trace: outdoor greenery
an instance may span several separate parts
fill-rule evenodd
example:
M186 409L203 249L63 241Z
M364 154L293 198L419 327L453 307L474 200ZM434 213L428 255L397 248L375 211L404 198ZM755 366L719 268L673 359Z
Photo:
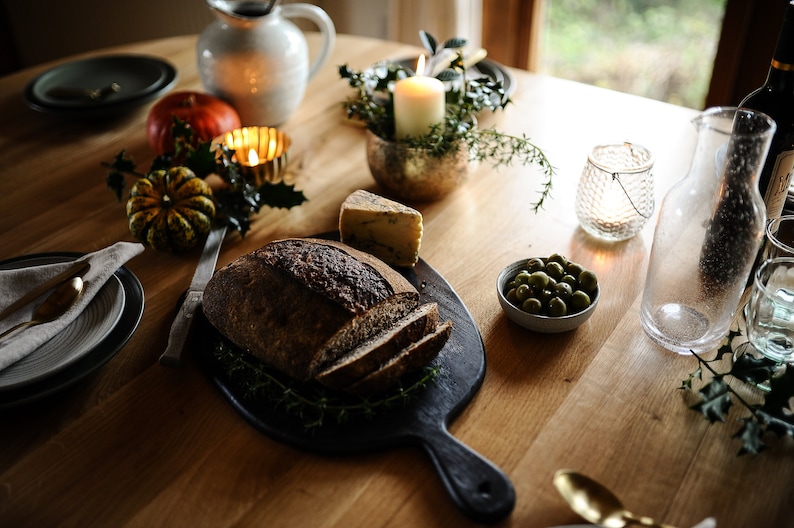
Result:
M548 0L546 6L546 22L542 44L540 72L698 109L703 108L711 76L726 0Z

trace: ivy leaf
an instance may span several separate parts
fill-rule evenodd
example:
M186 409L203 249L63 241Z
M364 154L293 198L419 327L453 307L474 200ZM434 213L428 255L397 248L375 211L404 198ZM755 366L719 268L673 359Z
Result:
M762 451L767 448L766 444L762 441L763 430L756 421L749 419L742 419L743 426L733 437L742 440L742 446L738 454L740 456L744 454L758 454Z
M733 403L729 391L729 387L722 377L718 376L713 378L711 382L702 387L699 391L703 399L700 403L693 405L691 409L701 412L712 424L716 421L724 422L727 413Z
M435 55L437 51L437 42L435 38L430 34L423 30L420 30L419 35L420 35L420 39L424 47L429 51L431 55Z

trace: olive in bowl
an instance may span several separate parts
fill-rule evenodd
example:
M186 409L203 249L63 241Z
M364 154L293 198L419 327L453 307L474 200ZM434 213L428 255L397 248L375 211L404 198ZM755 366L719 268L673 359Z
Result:
M595 310L600 296L600 286L594 273L558 254L519 260L509 265L502 270L497 279L497 293L500 304L510 320L523 327L541 333L558 333L573 330L585 322Z

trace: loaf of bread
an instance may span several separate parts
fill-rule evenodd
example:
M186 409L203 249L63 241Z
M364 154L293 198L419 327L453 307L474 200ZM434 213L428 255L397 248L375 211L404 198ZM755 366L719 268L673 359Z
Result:
M276 241L239 258L215 273L204 291L203 310L210 323L225 337L269 366L301 381L317 380L332 388L344 390L380 370L405 350L438 330L438 307L434 303L420 305L419 294L410 282L388 265L371 255L338 242L318 239L296 238ZM370 383L373 392L386 388L398 378L382 375L382 382L377 387ZM415 361L406 362L406 372L418 368ZM440 347L426 361L433 360Z

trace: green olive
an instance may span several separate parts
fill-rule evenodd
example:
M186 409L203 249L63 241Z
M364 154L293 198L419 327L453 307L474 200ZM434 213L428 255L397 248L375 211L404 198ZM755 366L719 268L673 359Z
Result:
M565 271L562 265L558 262L549 262L546 266L546 273L551 277L557 280L561 279L565 275Z
M580 289L585 291L586 293L590 294L594 293L598 285L598 281L595 273L589 270L585 270L580 274L578 278L579 284Z
M587 293L581 290L576 290L572 295L570 301L570 306L575 312L579 312L584 310L590 306L591 300Z
M567 315L567 307L564 301L558 297L553 297L549 302L549 315L553 317L558 317Z
M549 262L554 262L559 263L564 269L568 264L568 259L564 256L560 254L556 253L550 255L547 260L547 266Z
M516 292L516 288L513 288L509 289L506 295L506 299L512 304L516 305L519 304L517 300Z
M535 291L539 291L544 289L548 286L550 278L544 271L537 271L532 273L529 277L527 284L532 287Z
M531 314L540 314L542 310L542 304L540 300L534 297L530 297L523 302L522 306L522 310Z
M578 277L586 269L581 265L574 262L570 262L566 267L566 273L574 277Z
M531 288L526 284L520 284L516 289L516 298L519 303L523 303L525 300L531 296Z
M526 266L527 270L531 273L537 271L542 271L545 267L545 262L540 258L532 258L528 260Z
M516 284L516 286L520 284L525 284L527 283L530 276L529 272L525 270L523 270L518 273L513 280Z
M570 274L567 274L562 277L561 282L564 282L568 284L575 290L578 286L578 281L575 276L574 276Z
M551 299L555 296L553 291L545 289L538 293L537 297L541 302L544 306L548 306Z
M556 296L564 301L570 299L573 293L573 289L569 283L563 282L559 282L555 287L555 292Z

